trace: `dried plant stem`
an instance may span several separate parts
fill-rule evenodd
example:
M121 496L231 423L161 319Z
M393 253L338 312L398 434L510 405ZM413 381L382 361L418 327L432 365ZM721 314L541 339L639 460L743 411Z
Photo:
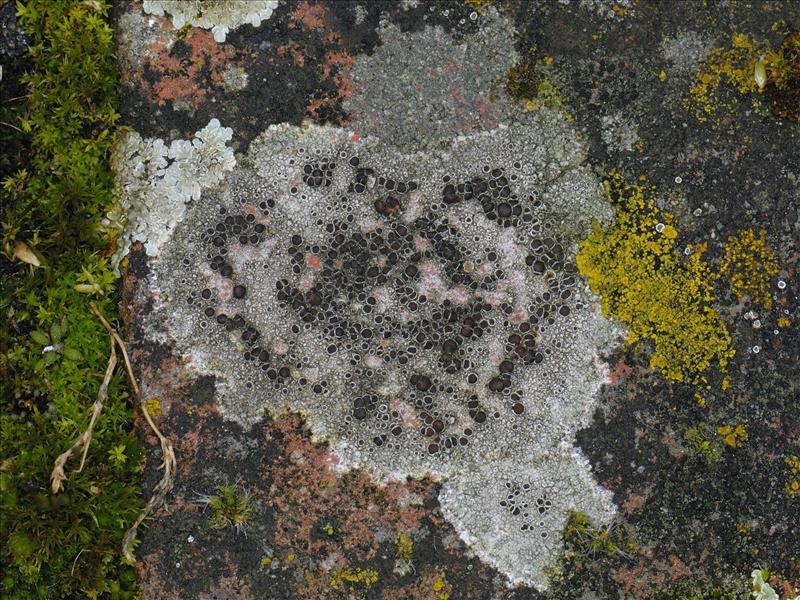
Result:
M92 302L90 309L99 319L119 348L122 354L125 367L132 389L144 416L149 426L159 440L162 449L163 461L161 467L165 470L162 478L155 487L153 494L131 527L126 533L123 539L122 552L126 559L132 563L136 562L131 550L131 547L137 536L138 528L155 507L165 502L166 495L171 491L174 485L174 475L176 468L176 457L172 446L168 439L164 437L152 419L145 399L141 394L133 372L125 345L117 332L105 319Z
M67 462L79 448L83 449L80 465L77 472L81 472L84 466L89 447L92 439L93 429L107 399L108 386L117 362L117 357L113 336L110 340L111 344L109 360L103 381L98 391L97 398L92 406L90 421L86 429L75 441L71 447L56 459L51 476L51 491L55 494L61 490L63 483L66 479L64 468Z

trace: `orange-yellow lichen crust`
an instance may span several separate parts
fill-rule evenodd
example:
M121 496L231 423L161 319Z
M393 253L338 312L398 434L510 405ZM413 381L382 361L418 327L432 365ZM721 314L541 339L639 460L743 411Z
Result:
M731 107L731 99L726 96L725 88L734 88L740 95L756 92L759 88L754 76L755 65L767 49L765 45L757 42L744 34L733 34L730 47L715 47L695 77L694 85L689 90L690 98L687 102L687 107L700 122L709 122L713 125L718 125L722 117Z
M648 340L654 345L649 366L659 369L667 379L694 384L707 384L707 371L714 365L723 370L734 353L728 331L712 304L714 300L713 289L716 277L702 257L703 247L698 247L687 257L682 257L675 247L677 232L672 215L660 212L655 206L649 189L643 186L625 185L618 173L612 173L605 184L607 196L616 208L616 220L605 228L596 222L591 235L581 243L577 263L581 274L587 277L592 291L599 296L603 314L622 320L628 327L627 342L632 344Z
M772 297L770 293L771 281L778 273L777 253L766 243L766 231L762 229L757 235L752 229L744 229L728 239L720 267L721 274L729 280L734 294L740 298L746 295L751 297L753 301L768 309L772 308Z
M330 587L334 589L349 592L349 597L364 598L360 593L362 591L366 592L375 584L379 581L379 575L374 569L357 567L355 568L349 568L333 571L329 576L328 582Z

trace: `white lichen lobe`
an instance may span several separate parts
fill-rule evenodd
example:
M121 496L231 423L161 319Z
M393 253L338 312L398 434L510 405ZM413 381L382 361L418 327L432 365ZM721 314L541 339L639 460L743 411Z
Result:
M194 26L210 30L217 42L225 42L228 32L240 26L248 23L256 27L263 21L269 19L273 11L278 7L278 0L145 0L142 5L145 13L159 16L170 15L174 29L180 29L187 23Z
M142 242L148 255L155 256L170 237L175 226L185 215L187 202L199 200L203 191L217 185L226 173L232 170L236 163L232 149L227 146L233 133L231 128L222 127L217 119L211 119L208 125L196 133L192 140L175 140L167 147L161 139L143 138L135 131L127 132L117 145L113 159L119 204L107 218L123 230L118 237L118 249L113 258L115 268L126 254L133 242Z

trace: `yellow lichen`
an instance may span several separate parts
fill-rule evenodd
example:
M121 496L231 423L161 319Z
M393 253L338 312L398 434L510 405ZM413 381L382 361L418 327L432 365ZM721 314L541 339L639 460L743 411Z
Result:
M434 582L432 587L434 594L435 600L449 600L452 589L445 577L445 573L443 570Z
M753 76L755 64L766 51L766 47L743 34L733 34L730 46L714 48L702 68L697 74L693 86L689 89L690 99L686 105L700 122L709 122L713 125L718 125L726 113L732 109L732 101L726 92L732 89L741 94L757 92L758 86Z
M727 445L734 448L738 448L742 447L749 437L743 424L739 424L734 427L728 425L718 426L716 430L718 435L722 438L723 442Z
M789 473L785 486L786 492L791 499L800 496L800 457L792 455L785 457L784 461L788 467Z
M331 588L338 590L345 590L352 593L361 590L369 590L379 579L378 573L374 569L368 568L364 569L358 567L354 568L349 568L333 571L328 578L328 583Z
M716 277L702 257L704 248L696 246L693 253L684 258L676 247L677 232L672 215L660 211L655 205L648 188L640 185L626 185L618 173L612 173L606 184L607 195L616 208L616 220L605 228L596 222L592 233L581 243L577 263L580 273L587 277L592 291L599 296L603 314L622 320L629 327L626 340L629 344L648 342L652 345L650 366L661 371L666 378L698 385L708 383L707 371L715 366L723 370L734 353L730 345L730 335L715 309L711 307Z
M483 11L494 3L494 0L465 0L468 4L475 8L477 11L482 13Z
M787 34L776 51L771 50L766 42L757 41L743 34L734 34L728 47L714 48L697 75L686 102L687 107L702 122L708 122L717 127L730 112L738 98L730 92L749 95L755 110L760 114L768 114L761 99L765 95L774 115L780 118L800 121L800 31L794 31Z
M146 400L146 405L148 413L152 416L157 417L162 415L162 404L158 398L150 398Z
M612 9L620 18L624 18L628 13L628 9L618 4L613 4Z
M766 242L766 233L763 229L757 234L751 229L745 229L728 239L720 267L721 274L729 279L734 294L740 298L747 295L767 309L772 307L771 286L771 279L777 275L778 271L777 254Z
M765 91L773 113L777 117L796 121L800 121L800 31L795 31L788 34L782 42L777 52L767 54L764 59L767 85Z
M396 541L397 549L397 558L406 561L410 561L413 554L413 542L411 538L408 534L401 532L397 537Z

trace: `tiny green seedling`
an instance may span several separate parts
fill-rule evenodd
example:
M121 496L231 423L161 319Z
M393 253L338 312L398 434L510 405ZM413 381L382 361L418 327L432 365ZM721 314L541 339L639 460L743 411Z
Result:
M62 357L75 362L83 361L83 357L78 350L64 344L63 339L66 332L64 320L62 319L61 323L54 322L50 328L49 333L39 329L32 331L30 335L32 340L37 344L42 345L42 357L36 364L35 369L41 370L54 364Z

